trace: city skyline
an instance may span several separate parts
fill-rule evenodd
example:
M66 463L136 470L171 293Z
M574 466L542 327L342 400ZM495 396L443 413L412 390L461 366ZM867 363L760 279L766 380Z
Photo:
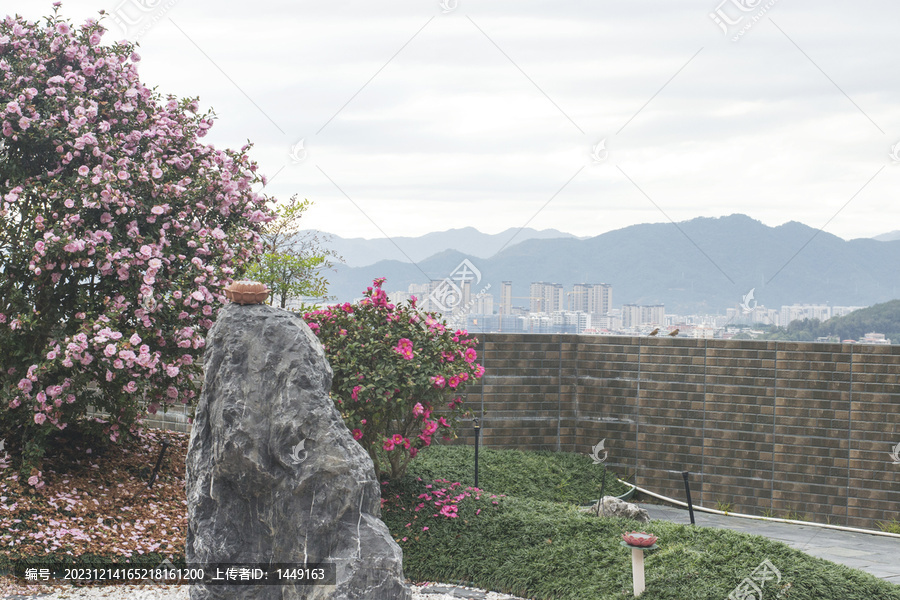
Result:
M655 327L655 335L663 328L691 337L731 337L727 327L746 329L758 325L786 326L792 322L807 319L824 321L867 307L798 303L771 308L754 302L751 293L733 308L727 308L723 314L687 314L667 313L664 304L638 304L627 302L615 308L612 303L612 285L605 283L575 283L569 292L561 284L549 282L530 282L531 295L527 297L511 297L512 281L502 281L499 303L496 310L494 295L485 289L474 295L466 267L459 285L451 278L410 285L407 291L396 290L387 293L392 303L399 303L415 297L420 310L442 312L451 324L481 331L516 331L536 333L646 333ZM880 340L876 337L867 337L869 343L891 343ZM528 301L517 305L512 303L513 298Z

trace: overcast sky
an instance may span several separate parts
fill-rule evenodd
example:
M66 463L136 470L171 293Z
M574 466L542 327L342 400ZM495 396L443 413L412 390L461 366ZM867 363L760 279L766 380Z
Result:
M142 80L163 93L198 97L220 117L207 139L219 147L240 147L249 140L256 144L251 154L270 179L265 193L284 200L295 194L313 201L305 226L349 237L403 236L470 226L492 234L511 227L553 228L587 237L633 224L745 213L771 226L795 220L850 240L900 229L900 145L900 117L897 28L900 3L889 0L849 3L826 0L557 0L551 1L393 0L389 2L277 0L65 0L61 13L78 23L106 8L107 42L125 38L140 41ZM51 12L50 0L2 0L0 13L18 13L36 19Z

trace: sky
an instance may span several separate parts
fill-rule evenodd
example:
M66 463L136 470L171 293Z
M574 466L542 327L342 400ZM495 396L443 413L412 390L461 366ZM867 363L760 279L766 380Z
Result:
M900 113L896 26L900 19L900 3L886 0L850 4L833 0L655 0L552 1L396 0L389 2L278 0L65 0L60 13L77 24L105 9L106 42L127 39L139 43L141 79L164 94L195 97L219 116L206 141L222 148L254 143L251 155L269 179L263 192L280 202L296 194L313 202L303 226L347 237L369 238L411 236L469 226L494 234L512 227L553 228L579 236L592 236L638 223L678 221L743 213L772 226L795 220L849 240L900 229ZM52 12L50 0L1 0L0 14L17 13L36 20Z

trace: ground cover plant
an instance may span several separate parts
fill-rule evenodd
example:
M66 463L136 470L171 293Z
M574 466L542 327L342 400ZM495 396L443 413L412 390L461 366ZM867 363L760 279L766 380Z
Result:
M595 498L601 470L587 455L545 452L540 453L481 449L479 483L487 492L465 487L471 482L474 450L466 447L443 447L413 464L407 477L383 487L383 517L403 550L406 576L417 580L460 581L525 597L572 600L632 597L630 551L620 545L621 534L635 529L659 535L660 550L645 553L647 588L641 597L650 600L723 600L766 559L781 572L781 583L766 588L765 598L787 598L801 600L900 600L900 588L863 572L815 558L770 539L726 530L690 526L659 521L642 524L630 520L598 518L579 510L578 506ZM450 473L457 477L431 479L437 473Z
M817 559L765 538L723 530L699 528L656 521L643 525L630 521L595 517L579 511L577 505L595 498L601 470L587 455L481 450L480 483L486 491L471 488L473 449L431 445L411 466L405 477L383 485L383 518L403 550L406 576L418 581L463 582L542 600L632 598L629 551L618 544L622 532L638 529L659 535L660 550L646 553L647 590L641 597L650 600L725 600L737 585L766 559L778 568L783 578L778 587L767 587L765 599L779 597L795 600L900 600L900 588L862 572ZM187 527L184 488L184 461L189 439L188 434L148 429L141 439L111 445L107 438L90 438L70 433L52 444L45 459L45 484L38 488L24 482L0 460L0 571L11 558L42 556L57 558L92 556L113 560L126 557L182 561ZM164 439L170 443L156 481L151 489L146 484ZM16 590L5 577L0 595ZM32 594L53 589L31 585L27 591Z

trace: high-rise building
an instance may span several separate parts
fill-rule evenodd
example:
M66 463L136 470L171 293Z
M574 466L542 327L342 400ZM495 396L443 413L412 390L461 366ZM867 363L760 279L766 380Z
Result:
M573 292L570 294L568 310L572 311L579 311L592 314L598 317L607 315L611 307L611 285L603 283L595 284L580 283L574 285Z
M560 311L564 309L564 293L563 286L557 283L533 282L530 287L530 311L533 313L547 313Z
M622 327L627 329L628 328L636 327L640 325L641 311L641 306L634 304L624 304L621 309Z
M483 293L472 297L472 305L469 311L469 314L485 315L492 315L494 311L494 298L493 294Z
M512 311L512 281L502 281L501 287L499 313L502 315L509 315Z
M820 321L825 321L832 317L831 306L825 305L793 304L795 305L786 305L782 306L780 316L780 326L785 327L791 322L795 320L812 319L817 319Z
M860 306L833 306L832 309L832 317L838 317L846 315L853 311L858 310L866 307Z
M660 304L656 305L647 305L625 304L622 308L622 327L627 328L638 327L642 325L665 325L665 310L664 305Z
M664 305L659 304L657 305L644 305L640 307L641 312L640 323L642 325L646 324L655 325L665 325L665 310Z

